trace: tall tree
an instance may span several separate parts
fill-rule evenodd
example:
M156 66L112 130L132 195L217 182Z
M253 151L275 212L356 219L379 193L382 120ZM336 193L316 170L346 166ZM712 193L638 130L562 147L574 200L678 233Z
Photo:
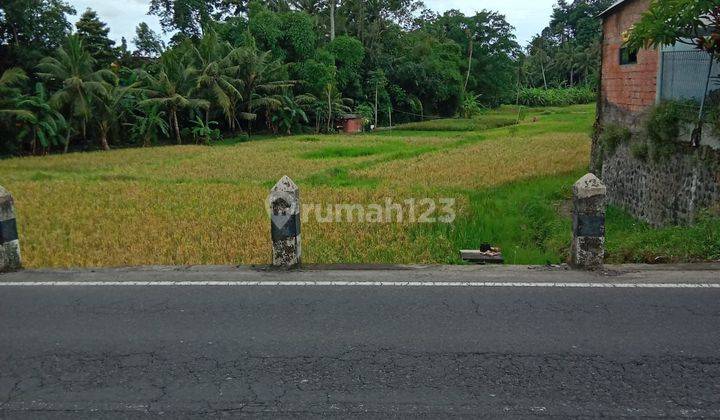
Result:
M143 57L157 57L161 55L165 48L165 44L159 35L152 30L147 23L142 22L137 26L135 31L136 35L133 41L136 46L136 54L137 54Z
M109 29L105 23L100 20L96 12L88 7L76 24L77 31L76 34L82 42L85 48L99 66L104 68L109 66L117 57L116 52L114 48L115 42L108 38Z
M467 92L473 92L480 95L481 100L487 104L496 104L508 94L515 82L515 58L519 52L520 48L515 39L513 28L506 20L504 16L494 12L484 10L468 16L456 10L449 10L427 25L426 29L440 39L449 38L457 43L465 53L466 58L463 62L464 81L463 86L463 94Z
M560 0L554 8L550 23L540 34L533 38L526 50L527 58L524 63L528 84L532 86L570 86L578 84L591 84L596 80L599 69L601 22L596 16L613 4L613 0Z
M242 6L239 4L234 4L226 0L150 0L149 14L157 15L160 19L161 24L166 32L177 30L184 36L195 37L199 37L210 24L217 15Z
M20 88L28 79L26 74L21 68L13 68L5 71L0 75L0 124L2 124L10 126L14 119L20 117L25 117L29 116L28 111L22 110L18 105L22 92Z
M330 40L332 41L334 40L336 35L335 30L336 32L335 22L336 4L336 0L328 0L330 5L329 9L330 13Z
M720 6L716 0L669 0L665 1L654 1L649 9L642 17L630 33L628 45L635 48L648 47L655 47L680 43L689 44L714 56L716 60L720 60Z
M286 77L286 66L279 60L273 58L269 52L261 52L254 48L245 48L240 59L240 73L243 79L243 88L240 118L249 121L256 120L258 110L271 110L282 105L279 95L284 89L292 87L294 83Z
M207 100L211 106L221 110L231 130L236 128L236 105L242 98L241 90L244 82L239 76L239 59L243 52L242 48L233 49L229 43L219 41L217 34L210 32L204 36L197 46L192 46L192 56L195 67L199 69L196 84L192 92ZM210 106L206 111L205 124L209 124Z
M8 49L0 48L0 71L16 66L21 66L26 70L31 70L46 55L54 51L71 31L72 27L66 16L75 14L75 9L63 0L7 0L0 2L0 47L6 45Z
M173 129L177 143L181 145L182 141L178 112L182 110L189 110L206 109L210 106L209 101L191 96L196 85L197 69L187 63L183 56L183 52L176 49L166 52L161 60L159 72L155 75L145 71L142 74L143 84L150 98L140 102L140 106L147 107L156 106L167 111L170 125Z
M93 117L94 107L105 100L108 87L115 83L115 75L108 69L95 70L96 63L94 59L85 49L81 40L77 35L69 36L65 46L60 47L54 56L43 59L38 67L38 75L47 83L56 90L50 99L50 103L57 109L61 110L65 116L69 116L70 123L86 140L87 136L87 128Z

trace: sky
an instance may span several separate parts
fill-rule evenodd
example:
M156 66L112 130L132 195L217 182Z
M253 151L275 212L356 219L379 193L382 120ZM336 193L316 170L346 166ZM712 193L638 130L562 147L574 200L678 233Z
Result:
M425 0L426 6L436 11L441 12L451 9L458 9L467 14L484 9L493 10L505 15L508 22L516 28L515 33L521 45L525 45L533 36L541 31L549 21L553 5L557 0ZM101 19L109 25L111 38L119 42L123 35L131 46L136 26L144 20L152 28L161 34L161 28L157 17L147 15L150 0L69 0L69 3L75 7L78 13L75 17L71 17L73 24L88 6L97 11Z

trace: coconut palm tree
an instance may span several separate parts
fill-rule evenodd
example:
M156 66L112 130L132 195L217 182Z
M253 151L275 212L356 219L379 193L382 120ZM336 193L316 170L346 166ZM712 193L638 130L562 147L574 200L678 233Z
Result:
M308 122L308 117L302 106L291 96L288 94L284 94L281 99L282 105L276 109L270 120L272 129L274 133L281 132L288 135L292 134L293 129L297 128L300 124Z
M576 81L575 77L578 72L578 68L579 64L582 59L581 57L582 51L580 47L576 47L569 43L565 43L556 54L556 64L569 73L569 86L573 87Z
M324 99L327 106L327 128L328 132L332 132L332 123L336 117L350 113L353 100L349 98L342 97L342 92L339 91L334 83L328 83L324 89Z
M18 87L27 81L28 77L22 69L18 68L12 68L5 71L0 77L0 122L8 123L18 117L30 117L32 112L18 108L18 102L21 97L21 91Z
M243 88L240 117L244 120L251 121L257 119L257 111L263 109L267 111L278 108L282 105L280 93L286 88L293 86L294 82L287 79L285 66L280 60L272 58L270 51L260 52L254 48L245 48L239 54L239 73L243 82Z
M59 48L55 56L44 58L38 66L38 76L44 80L51 86L59 88L50 98L50 104L65 114L86 140L87 137L87 126L92 119L97 105L102 103L106 100L108 88L115 83L116 77L110 70L105 69L94 71L95 61L85 49L82 42L75 34L67 38L66 45Z
M119 128L124 120L131 112L131 107L128 106L128 102L132 102L135 94L139 92L140 84L138 81L128 86L121 86L117 83L107 86L105 95L95 108L96 117L100 139L100 146L105 150L110 150L108 139L109 132L113 129Z
M160 64L160 69L157 75L153 75L145 71L141 72L141 79L147 93L150 97L140 102L140 106L157 106L167 111L170 124L174 131L177 144L182 144L178 115L178 111L186 109L191 110L201 109L206 110L210 105L207 100L196 98L192 96L193 87L196 86L197 69L190 65L186 61L179 53L169 51L163 57Z
M220 42L215 32L208 32L197 46L192 46L190 50L194 64L199 70L196 85L192 90L192 94L198 94L210 102L211 107L216 107L221 110L227 121L229 128L234 131L236 127L236 113L237 103L243 98L240 91L245 83L239 76L240 72L239 59L243 53L243 48L233 49L228 42ZM211 108L207 108L205 116L205 124L209 122L209 113Z

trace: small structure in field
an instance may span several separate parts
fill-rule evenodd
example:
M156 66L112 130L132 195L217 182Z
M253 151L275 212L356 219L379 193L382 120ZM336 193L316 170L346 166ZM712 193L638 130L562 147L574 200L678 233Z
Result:
M503 264L504 260L500 248L487 244L482 244L479 250L461 250L460 253L461 259L466 262L480 264Z
M342 117L342 129L344 133L352 134L362 132L365 124L364 119L362 116L354 114L348 114Z

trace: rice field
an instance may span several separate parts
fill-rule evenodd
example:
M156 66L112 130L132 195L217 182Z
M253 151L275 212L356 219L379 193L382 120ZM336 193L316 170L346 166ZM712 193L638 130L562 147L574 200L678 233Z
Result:
M365 204L413 199L449 197L455 199L456 220L451 224L383 223L321 223L311 218L303 226L303 250L305 263L458 263L458 249L490 242L502 245L509 263L542 263L563 261L569 241L569 218L564 209L573 180L583 174L588 165L590 141L588 135L594 119L594 106L577 106L530 111L518 126L485 127L516 117L515 110L506 109L483 116L463 130L439 131L434 126L350 136L298 135L211 146L174 146L0 160L0 184L14 193L25 267L104 267L146 265L266 264L270 261L269 220L264 208L268 190L283 175L288 175L300 186L303 202L323 205L336 203ZM617 216L626 232L634 228L636 241L639 229L621 214ZM616 254L626 261L639 256L618 248Z

